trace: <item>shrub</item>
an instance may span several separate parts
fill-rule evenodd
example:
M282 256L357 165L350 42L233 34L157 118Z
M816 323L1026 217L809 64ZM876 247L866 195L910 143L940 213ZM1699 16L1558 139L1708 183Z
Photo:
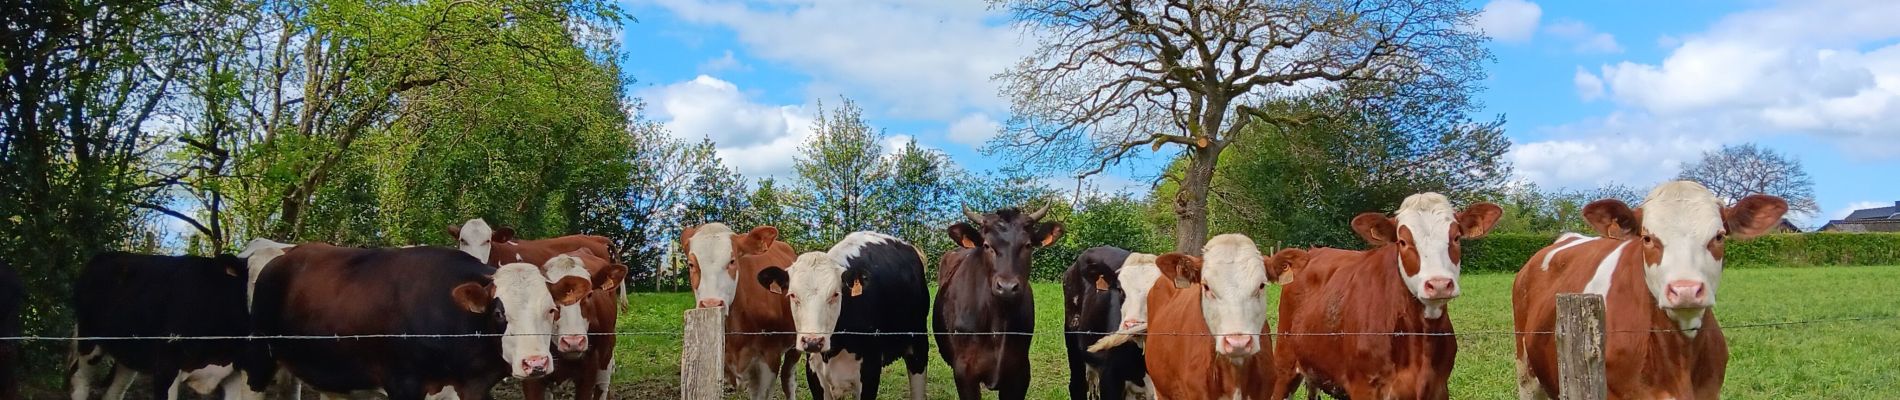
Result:
M1796 234L1771 234L1747 240L1731 240L1725 250L1726 266L1732 268L1769 267L1848 266L1871 265L1900 265L1900 233L1855 233L1815 232Z
M1555 239L1556 235L1524 234L1492 234L1482 238L1465 241L1462 248L1462 273L1491 273L1495 272L1514 273L1520 269L1528 259L1544 247L1550 245Z

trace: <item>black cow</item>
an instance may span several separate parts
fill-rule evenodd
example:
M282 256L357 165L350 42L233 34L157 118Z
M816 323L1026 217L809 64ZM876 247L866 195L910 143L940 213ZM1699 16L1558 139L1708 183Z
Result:
M1070 370L1069 394L1072 399L1124 399L1133 387L1138 393L1147 391L1147 376L1142 349L1138 346L1118 346L1099 353L1091 352L1087 349L1107 334L1121 329L1122 307L1126 294L1118 283L1117 272L1132 258L1153 263L1154 255L1137 255L1119 248L1103 246L1085 250L1063 274L1065 322L1065 342Z
M758 282L774 293L785 294L790 300L794 322L799 332L796 349L807 353L807 383L814 399L834 399L855 391L860 399L876 399L882 368L902 357L908 371L912 399L923 400L928 341L924 333L928 296L924 278L924 257L915 247L895 237L871 232L855 232L826 252L810 252L800 256L790 268L765 268L758 273ZM853 335L853 333L915 332L901 335Z
M949 237L962 248L945 255L940 270L940 287L933 306L932 323L940 355L951 367L959 397L963 399L980 399L983 387L994 388L1002 400L1023 399L1030 382L1028 354L1034 327L1034 304L1027 276L1034 249L1052 244L1062 235L1061 223L1039 221L1047 212L1047 207L1027 214L1009 207L986 215L964 209L968 222L960 222L948 228Z
M0 336L20 336L22 332L21 325L21 307L24 300L24 287L15 270L7 263L0 261ZM0 341L0 400L13 400L18 398L18 383L15 373L15 367L19 360L18 343L13 341Z
M73 288L78 337L163 337L245 336L249 322L245 304L247 267L243 259L226 254L213 257L147 255L109 251L90 259ZM146 374L154 376L153 398L176 398L181 384L202 395L222 387L227 393L244 389L237 362L244 348L242 339L182 340L151 339L147 340L77 340L69 377L74 398L86 398L92 389L92 378L107 359L116 361L106 398L120 398L135 375Z
M444 337L326 340L262 339L249 355L258 372L250 374L250 385L261 392L280 364L306 385L322 393L335 394L382 391L392 400L421 400L426 394L485 399L491 387L506 375L529 379L543 377L555 368L551 352L558 305L578 302L588 291L589 281L569 276L551 284L536 266L520 262L494 268L457 249L430 247L391 249L359 249L313 243L296 246L269 264L256 280L253 332L264 336L399 335L440 335ZM471 334L502 334L506 336L458 336Z

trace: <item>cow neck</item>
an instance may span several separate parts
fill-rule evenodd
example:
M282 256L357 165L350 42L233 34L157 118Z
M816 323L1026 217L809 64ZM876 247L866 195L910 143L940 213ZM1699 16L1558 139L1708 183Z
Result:
M1384 329L1396 332L1421 332L1436 331L1433 327L1448 326L1450 305L1437 320L1424 319L1425 307L1406 287L1399 268L1399 250L1397 245L1387 244L1364 252L1364 258L1353 264L1344 287L1354 292L1347 296L1363 308L1347 311L1348 315L1363 315L1374 329Z

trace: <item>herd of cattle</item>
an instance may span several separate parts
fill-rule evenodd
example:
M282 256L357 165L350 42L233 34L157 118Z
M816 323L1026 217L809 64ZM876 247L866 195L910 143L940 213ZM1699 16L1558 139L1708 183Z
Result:
M77 324L69 375L72 399L87 400L104 365L112 365L105 396L120 399L136 374L154 377L156 398L176 398L184 390L233 398L296 397L305 385L328 398L377 392L395 400L489 397L490 388L511 375L529 399L542 399L551 385L571 382L576 399L606 399L614 362L615 322L624 301L627 267L616 261L605 237L581 235L526 241L477 218L448 228L458 247L359 248L253 239L239 254L197 258L108 252L89 261L74 287ZM1065 339L1073 398L1281 399L1299 387L1344 398L1445 399L1457 348L1447 304L1460 295L1460 240L1485 236L1501 215L1499 206L1480 202L1458 210L1441 194L1408 196L1394 214L1362 213L1349 226L1371 245L1368 250L1284 249L1267 255L1243 234L1216 235L1199 252L1152 255L1105 247L1086 250L1062 276ZM899 238L872 232L852 233L826 251L798 253L769 225L742 232L713 222L680 233L697 305L726 311L726 382L754 398L796 397L795 368L803 355L806 386L814 398L876 398L883 367L903 359L911 398L924 399L929 340L950 368L959 397L974 400L988 389L1004 399L1022 399L1029 388L1035 313L1028 273L1032 253L1062 237L1062 223L1042 220L1047 212L1007 208L988 213L963 211L968 220L947 227L955 247L938 260L935 298L931 300L924 252ZM1526 261L1512 288L1520 398L1557 398L1554 327L1556 293L1603 294L1607 311L1606 364L1610 398L1717 399L1727 359L1727 346L1713 312L1726 239L1760 235L1788 209L1783 199L1758 194L1728 204L1697 183L1670 182L1653 189L1638 209L1613 199L1592 202L1582 212L1600 238L1567 233ZM1281 285L1277 324L1269 326L1266 286ZM193 340L109 340L116 337L199 337ZM0 268L0 285L19 285L8 269ZM0 296L0 306L17 307L18 297Z

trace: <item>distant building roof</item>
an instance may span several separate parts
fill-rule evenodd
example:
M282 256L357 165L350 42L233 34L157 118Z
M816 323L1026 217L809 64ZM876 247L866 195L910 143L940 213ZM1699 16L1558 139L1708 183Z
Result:
M1839 220L1831 221L1826 225L1818 231L1831 232L1900 232L1900 219L1870 219L1868 220Z
M1842 221L1872 220L1900 220L1900 201L1896 201L1894 206L1872 208L1856 210L1851 213L1842 219Z

